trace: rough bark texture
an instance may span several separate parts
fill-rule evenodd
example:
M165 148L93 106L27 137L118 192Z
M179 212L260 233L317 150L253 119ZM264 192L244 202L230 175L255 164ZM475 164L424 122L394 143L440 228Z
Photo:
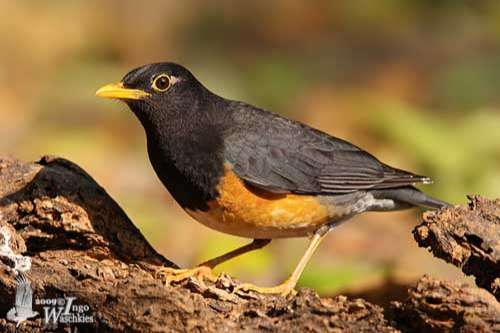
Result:
M232 293L237 282L223 274L214 285L191 278L175 286L165 286L157 272L162 267L176 265L154 251L121 209L91 177L73 163L60 158L44 157L39 163L24 163L8 158L0 158L0 332L16 332L15 324L5 319L7 311L13 307L16 291L15 272L25 270L31 284L35 299L75 296L77 304L90 305L94 323L77 325L80 332L235 332L243 331L288 332L377 332L418 331L422 328L438 332L461 331L493 332L498 330L500 311L496 299L483 290L425 278L410 293L406 302L394 304L392 311L385 317L382 308L361 299L350 299L343 296L320 298L314 291L303 289L296 296L282 297ZM69 332L69 325L46 326L40 315L19 324L18 332ZM483 260L470 268L475 274L491 261ZM489 215L477 223L498 223L498 213L492 221ZM467 212L467 208L459 207L449 211ZM41 312L42 308L34 306L35 310Z
M462 269L465 274L475 276L477 285L486 289L493 293L500 300L500 199L490 200L477 196L470 196L468 206L458 206L454 208L435 212L425 212L422 224L416 227L414 231L415 238L420 246L429 248L434 255Z
M438 281L425 276L418 282L416 287L410 290L408 299L403 302L394 302L391 316L401 330L407 332L500 332L500 305L496 299L484 289L451 282Z

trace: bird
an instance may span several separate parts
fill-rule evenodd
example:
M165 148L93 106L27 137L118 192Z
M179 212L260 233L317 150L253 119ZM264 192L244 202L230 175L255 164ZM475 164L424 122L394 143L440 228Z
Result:
M32 290L29 282L23 274L19 273L16 278L17 287L16 291L15 300L15 306L7 312L7 319L17 323L16 326L17 328L23 322L38 315L38 312L32 310Z
M213 279L212 269L223 262L248 252L262 248L276 238L306 237L310 238L308 247L288 279L273 287L261 287L245 282L235 288L240 292L255 292L286 295L293 293L303 270L321 241L334 227L358 214L369 211L391 211L414 207L440 209L450 205L445 202L428 196L414 186L419 183L430 184L432 179L387 165L356 145L299 122L243 102L224 98L210 91L186 68L173 62L161 62L143 65L128 72L120 82L106 85L97 90L96 96L124 101L138 119L145 131L148 155L154 171L173 198L195 220L217 231L254 240L248 244L189 269L165 269L171 282L191 276Z

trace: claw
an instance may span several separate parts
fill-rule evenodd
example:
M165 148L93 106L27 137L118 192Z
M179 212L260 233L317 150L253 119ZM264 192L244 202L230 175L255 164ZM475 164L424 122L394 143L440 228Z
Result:
M187 269L178 269L167 267L162 267L157 273L165 279L165 285L171 285L172 283L179 282L186 280L189 278L194 277L201 281L207 280L211 282L217 281L217 276L213 275L211 268L204 266L198 266L198 267Z
M248 283L244 283L236 286L232 293L238 293L241 291L246 291L244 292L253 291L258 293L267 294L275 294L283 296L291 295L289 294L295 295L296 293L295 288L294 290L295 284L291 280L287 280L279 285L272 287L261 287Z

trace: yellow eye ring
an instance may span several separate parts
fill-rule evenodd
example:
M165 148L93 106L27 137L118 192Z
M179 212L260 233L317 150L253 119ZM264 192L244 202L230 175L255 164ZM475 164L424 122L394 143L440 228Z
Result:
M171 84L171 80L168 74L160 74L153 80L152 85L151 85L153 89L159 92L164 92L168 90L170 88Z

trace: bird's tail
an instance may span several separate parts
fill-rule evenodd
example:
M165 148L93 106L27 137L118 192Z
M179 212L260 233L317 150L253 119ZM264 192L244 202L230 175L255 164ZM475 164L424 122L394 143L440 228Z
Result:
M390 189L376 190L371 191L376 199L390 199L404 205L421 207L431 209L440 209L452 206L448 203L431 197L416 188L412 186L407 187L395 188Z

